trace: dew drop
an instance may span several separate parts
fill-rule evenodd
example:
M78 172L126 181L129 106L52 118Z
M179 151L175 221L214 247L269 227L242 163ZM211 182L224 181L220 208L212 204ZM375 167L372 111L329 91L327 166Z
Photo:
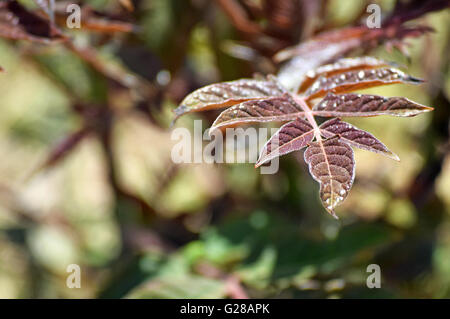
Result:
M363 79L365 75L364 71L359 71L358 74L358 78L362 80Z
M315 72L312 70L311 70L307 72L306 75L308 77L313 78L315 76Z

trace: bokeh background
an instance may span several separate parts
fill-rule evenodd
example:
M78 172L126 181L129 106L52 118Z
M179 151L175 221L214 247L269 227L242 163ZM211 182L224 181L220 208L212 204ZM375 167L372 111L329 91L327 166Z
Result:
M370 51L370 55L399 63L409 74L426 79L426 84L418 86L395 85L371 89L373 93L388 96L404 96L425 105L433 106L435 111L412 118L382 117L350 120L358 127L369 130L402 159L399 163L373 153L356 150L356 180L349 197L337 210L340 220L335 220L324 211L318 197L318 186L309 175L299 152L281 158L279 173L264 176L250 164L175 164L170 160L172 111L186 94L199 87L215 82L253 76L255 72L276 74L278 67L270 58L276 51L299 42L318 32L362 23L368 1L317 1L317 8L308 11L296 1L261 1L149 0L133 1L134 11L129 11L119 1L93 0L82 3L115 19L126 21L136 26L134 32L97 32L90 30L64 30L78 46L89 46L96 52L99 63L122 79L122 85L61 44L42 45L24 41L0 40L0 64L5 70L0 79L0 298L419 298L450 298L450 162L449 149L450 88L449 65L450 13L448 9L422 15L412 22L433 26L435 31L409 40L409 56L380 46ZM243 2L255 9L265 7L253 23L270 30L265 37L257 37L246 23L229 14L230 5ZM381 289L366 288L367 266L374 263L380 265L382 274ZM202 119L205 129L212 123L217 112L184 116L175 126L193 129L193 119ZM69 289L66 285L68 264L79 264L82 272L81 289ZM396 1L377 1L385 13L393 9ZM31 10L36 8L32 1L19 1ZM285 13L298 19L286 21ZM244 15L251 16L253 11L244 11Z

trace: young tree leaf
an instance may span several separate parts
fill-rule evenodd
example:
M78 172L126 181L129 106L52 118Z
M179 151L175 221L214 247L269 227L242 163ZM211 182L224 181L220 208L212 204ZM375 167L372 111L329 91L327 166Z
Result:
M355 127L348 123L344 122L337 118L326 121L320 127L321 133L324 137L329 138L336 136L339 136L340 140L341 141L353 146L366 150L382 154L395 160L399 161L399 157L388 149L388 148L375 137L371 134L365 131Z
M309 100L323 96L328 92L341 93L364 89L376 86L399 83L411 83L413 84L422 83L423 81L406 74L398 69L392 68L382 68L378 69L367 69L350 71L328 77L321 77L317 79L307 91L306 94Z
M365 117L383 115L389 115L403 117L408 117L433 110L433 108L429 107L413 102L406 98L402 97L386 97L375 95L367 95L350 93L339 95L328 93L322 100L313 107L313 114L317 116L328 117Z
M288 93L287 93L282 96L263 99L256 99L244 102L229 108L222 112L217 118L210 129L214 129L232 126L239 124L262 122L278 121L282 122L296 119L303 114L301 107L296 103Z
M262 99L275 96L281 96L285 91L280 87L278 83L270 78L266 79L243 79L235 81L219 83L206 86L197 90L190 94L183 100L178 108L174 110L177 118L186 113L222 108L234 105L246 101L256 99Z
M327 77L346 72L356 70L361 70L377 68L384 66L388 66L389 64L382 60L367 56L364 57L348 58L341 59L334 63L321 66L315 69L308 71L305 75L298 89L298 93L302 93L316 81L320 77Z
M341 203L345 199L353 184L355 167L354 156L352 148L348 145L340 141L338 136L329 139L321 140L311 143L304 153L305 162L308 163L310 173L315 180L320 183L320 197L323 204L326 209L333 217L337 218L334 212L334 208Z
M274 56L274 60L277 62L282 62L296 57L303 58L313 58L313 56L322 54L330 59L334 56L341 55L349 49L354 47L361 43L361 39L364 35L366 31L360 27L350 27L321 33L308 40L301 43L295 46L283 49ZM327 50L323 50L325 46Z
M355 117L389 115L406 117L433 110L433 108L418 104L402 97L387 97L355 93L335 94L379 85L395 83L418 83L422 81L391 67L385 67L386 63L380 60L367 57L352 59L344 59L335 63L318 68L307 74L299 90L287 91L279 86L273 78L266 79L242 80L217 84L200 89L187 97L182 105L177 109L179 114L215 108L230 106L218 116L211 129L221 128L255 122L282 121L290 121L279 129L264 146L255 167L259 166L276 157L307 147L304 158L314 179L320 183L320 197L327 211L337 219L333 209L345 199L353 184L355 164L352 146L382 154L396 160L400 159L371 134L342 121L338 117ZM318 126L315 117L337 117ZM311 108L311 100L324 95L323 99ZM250 83L252 88L242 88ZM300 94L306 90L306 94Z
M274 59L279 62L290 59L280 69L277 75L281 84L285 87L292 90L297 90L299 83L307 72L324 64L332 62L339 56L345 55L347 52L360 45L361 41L359 36L361 32L359 29L351 29L338 32L325 33L300 44L298 46L281 51L274 56Z
M406 26L398 22L392 23L387 28L376 28L372 29L368 28L364 25L343 28L338 30L327 31L319 34L308 40L300 43L299 45L282 50L274 56L275 61L280 62L288 60L281 68L278 74L279 81L284 87L294 90L298 88L299 81L306 72L310 70L326 63L330 63L338 58L358 49L368 50L382 44L399 46L402 40L409 37L416 37L433 30L425 26ZM410 18L416 13L409 12L406 16Z
M259 158L254 167L258 167L276 157L284 155L301 149L307 146L312 140L314 136L313 128L310 123L300 118L288 123L284 125L267 141L262 150Z

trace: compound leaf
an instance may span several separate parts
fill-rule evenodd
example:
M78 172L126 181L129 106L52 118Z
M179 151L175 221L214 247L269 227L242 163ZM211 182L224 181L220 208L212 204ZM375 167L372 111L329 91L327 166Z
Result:
M229 107L217 117L211 128L216 129L257 122L287 122L265 144L255 165L257 167L277 157L306 147L304 158L314 179L320 183L320 198L327 211L337 219L333 209L346 198L353 184L355 164L352 146L382 154L395 160L399 160L398 156L393 153L381 142L371 134L339 119L341 117L365 117L383 115L406 117L433 110L434 109L411 101L403 97L388 97L347 92L386 84L401 83L419 83L423 81L412 77L380 60L369 57L342 59L335 63L317 67L312 71L300 75L302 79L300 86L294 87L283 82L283 88L278 84L278 80L271 77L264 79L247 79L210 85L200 89L189 95L175 111L178 117L185 113L225 107ZM320 41L308 43L297 48L303 57L314 55L314 48L331 39L322 38ZM334 117L318 127L315 117ZM312 102L319 97L323 97L321 101L311 108ZM348 34L349 41L356 37L351 29ZM338 48L342 43L332 37ZM302 68L311 67L307 62ZM335 37L339 38L342 34L338 33Z

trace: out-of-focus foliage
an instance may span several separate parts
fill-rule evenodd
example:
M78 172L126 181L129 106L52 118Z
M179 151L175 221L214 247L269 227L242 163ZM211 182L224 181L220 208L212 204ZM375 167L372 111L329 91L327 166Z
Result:
M375 118L350 120L359 128L370 131L402 159L400 163L356 149L356 178L352 193L339 210L340 222L323 213L315 185L301 160L292 155L282 157L278 174L262 175L249 164L173 164L170 155L173 142L170 133L171 112L188 93L206 84L252 76L254 72L275 74L280 68L272 58L280 50L294 46L320 32L365 24L365 1L338 1L138 0L131 12L128 1L77 1L89 5L91 17L134 27L132 32L106 32L86 26L80 30L63 28L57 2L55 20L70 42L40 43L8 39L0 40L0 96L0 297L121 298L217 298L227 297L330 298L435 298L450 297L450 170L449 141L450 95L449 56L449 9L435 11L415 17L414 24L431 26L435 31L410 39L409 58L398 51L375 45L370 47L373 56L402 65L412 74L428 81L420 86L393 85L361 92L389 96L403 96L436 109L432 112L412 119ZM384 1L378 1L386 17L430 1ZM213 112L185 116L176 125L193 129L192 119L202 119L204 130L211 125L217 114ZM68 264L79 264L82 271L81 289L69 289L66 285ZM381 289L367 289L367 265L380 264L382 275ZM39 10L34 1L18 1L28 10Z

